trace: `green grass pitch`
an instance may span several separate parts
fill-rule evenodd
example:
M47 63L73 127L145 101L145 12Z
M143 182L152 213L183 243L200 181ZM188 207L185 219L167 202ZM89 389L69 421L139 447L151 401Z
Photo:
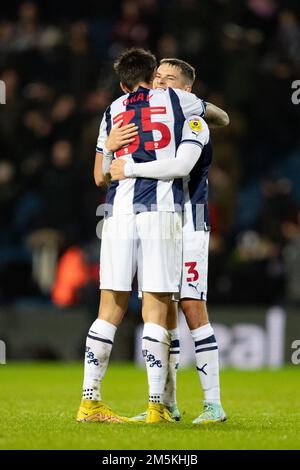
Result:
M296 366L276 371L243 371L225 370L221 372L222 401L229 418L227 422L203 427L192 426L191 422L201 411L202 394L195 369L178 370L178 401L180 409L184 414L181 423L156 425L106 424L76 423L74 419L80 400L82 377L82 364L40 363L11 363L0 366L0 396L1 408L0 431L0 449L104 449L108 450L123 449L155 449L296 449L300 449L300 425L299 370ZM129 364L111 364L102 386L103 399L119 413L131 416L145 409L147 398L146 376L144 370Z

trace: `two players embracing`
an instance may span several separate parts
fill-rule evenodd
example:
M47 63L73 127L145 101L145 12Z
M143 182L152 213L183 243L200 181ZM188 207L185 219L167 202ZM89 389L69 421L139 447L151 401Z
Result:
M78 421L121 422L173 422L181 418L176 401L176 376L179 359L179 335L177 323L177 299L185 316L195 344L196 364L204 394L204 410L192 423L200 424L225 421L226 417L220 401L218 348L213 329L209 322L206 305L209 232L210 228L207 203L208 195L208 172L212 158L212 150L207 122L213 126L227 125L229 121L226 112L196 97L191 91L195 75L193 67L179 59L163 59L157 69L156 59L150 52L140 49L132 49L124 52L116 62L115 67L124 94L108 107L102 119L96 151L94 176L97 185L103 184L109 172L112 178L106 196L106 215L102 234L100 268L100 284L101 294L98 318L91 326L87 336L82 399L77 416ZM121 417L101 400L100 386L107 368L116 330L126 312L133 279L136 273L142 300L142 314L144 322L142 346L148 377L149 395L147 411L133 418Z

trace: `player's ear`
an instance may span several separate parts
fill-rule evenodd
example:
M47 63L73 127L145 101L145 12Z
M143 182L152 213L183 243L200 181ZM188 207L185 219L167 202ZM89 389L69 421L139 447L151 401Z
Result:
M185 91L190 92L192 91L192 87L187 85L184 87L184 89Z
M126 93L130 93L131 91L124 83L120 82L120 87L122 91L126 94Z
M152 77L150 83L152 87L153 83L153 82L156 76L157 71L157 67L156 67L153 72Z

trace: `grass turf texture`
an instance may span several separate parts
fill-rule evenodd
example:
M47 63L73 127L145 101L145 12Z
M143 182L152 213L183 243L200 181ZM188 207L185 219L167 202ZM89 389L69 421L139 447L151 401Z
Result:
M0 432L0 449L171 449L300 449L299 369L295 366L276 371L244 371L224 370L221 375L223 405L229 417L228 422L201 427L192 425L191 421L200 413L202 407L200 387L196 370L178 370L178 401L180 409L184 414L181 422L173 424L146 425L77 423L74 419L80 400L82 376L82 364L40 363L11 363L0 367L0 391L1 409ZM104 381L102 388L103 399L118 413L131 416L145 409L147 389L145 371L128 364L111 364Z

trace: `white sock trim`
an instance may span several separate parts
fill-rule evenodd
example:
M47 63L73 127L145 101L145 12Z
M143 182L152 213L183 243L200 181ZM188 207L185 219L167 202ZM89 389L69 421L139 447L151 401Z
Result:
M91 326L89 331L92 333L93 332L94 332L108 339L113 342L117 327L113 324L101 319L96 319L92 325Z
M143 338L146 337L150 337L155 339L161 342L166 344L170 344L170 338L168 332L168 330L161 326L157 324L149 322L148 322L144 324L143 334Z
M191 334L192 337L194 341L198 341L206 338L214 334L214 331L210 323L193 330L190 330Z

